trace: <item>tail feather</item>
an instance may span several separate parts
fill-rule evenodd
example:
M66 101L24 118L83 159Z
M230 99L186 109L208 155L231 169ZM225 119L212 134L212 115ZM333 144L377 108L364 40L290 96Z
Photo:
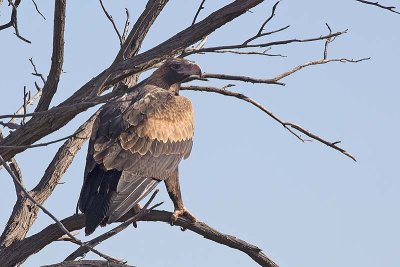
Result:
M128 173L123 173L121 178L118 184L117 193L112 196L110 208L109 213L108 223L114 222L124 215L128 211L136 204L138 203L153 190L160 181L155 179L144 177L139 176Z
M79 209L86 215L85 234L88 235L94 232L94 231L101 223L105 218L109 212L110 206L110 201L112 193L116 191L117 185L122 173L121 171L111 170L106 171L98 164L88 175L85 180L78 203Z

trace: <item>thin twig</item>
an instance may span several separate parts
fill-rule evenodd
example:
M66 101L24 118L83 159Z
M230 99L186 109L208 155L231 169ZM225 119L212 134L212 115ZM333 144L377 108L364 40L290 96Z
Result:
M327 59L328 55L328 47L329 43L333 42L335 39L335 37L331 38L327 38L325 41L324 50L324 57L322 58ZM325 25L326 25L328 29L330 34L332 33L332 31L329 25L327 24L329 23L325 23Z
M102 253L95 249L88 246L78 239L72 235L58 219L50 212L40 204L31 196L20 182L18 178L19 177L16 177L12 170L0 154L0 162L11 176L15 182L20 188L23 192L26 197L28 198L36 205L47 215L54 221L61 230L73 240L78 243L82 246L86 246L93 252L99 256L107 260L115 262L120 262L120 260L118 260L112 257Z
M68 139L72 137L80 138L76 135L79 133L75 133L68 136L58 139L47 142L35 144L29 145L23 145L17 146L19 145L12 146L8 146L0 145L0 148L18 148L23 149L39 147L47 146L51 144L57 143Z
M272 54L266 53L269 49L266 50L262 52L250 51L245 51L227 50L220 50L212 51L212 53L228 53L232 54L249 55L258 55L274 57L286 57L285 55L279 54Z
M184 53L183 56L187 56L192 54L196 54L210 52L214 52L218 50L241 49L247 48L270 47L274 46L281 45L296 43L301 43L319 41L334 37L339 36L347 32L347 30L339 32L337 32L327 35L325 35L318 37L303 39L292 39L276 41L264 43L254 44L243 44L229 45L212 47L204 48L196 50L192 50Z
M121 47L123 43L123 41L122 37L117 27L113 18L107 11L104 5L102 0L99 0L101 6L103 11L104 12L106 16L112 24L113 27L119 39L120 43Z
M263 32L266 25L275 15L275 12L277 7L280 2L281 1L277 1L274 5L272 9L271 15L263 22L257 34L243 42L243 45L245 45L252 41L265 35L267 35L262 33ZM273 33L271 32L272 33L267 33L269 34ZM288 27L287 25L286 29Z
M157 207L161 205L160 203L155 205L149 209L147 209L159 191L157 188L147 202L139 212L129 219L105 233L85 243L91 247L95 247L102 242L114 236L122 231L126 228L131 224L139 220L150 211ZM69 255L64 261L74 260L79 257L85 254L89 251L87 247L80 247Z
M128 8L125 8L126 16L126 18L123 32L122 37L122 42L126 42L125 41L129 33L130 18L130 14Z
M308 66L326 64L331 62L352 63L357 63L365 60L369 60L371 58L364 58L356 60L344 58L338 58L336 59L325 59L310 61L303 64L297 66L281 74L280 74L273 78L266 79L262 79L245 76L234 75L222 74L206 73L202 74L201 79L206 79L210 78L210 79L233 80L245 82L255 83L272 84L285 86L285 83L279 81L284 78ZM189 81L191 80L186 80Z
M32 75L40 77L44 85L46 83L46 79L44 78L43 74L38 72L37 68L33 61L33 58L30 58L29 60L34 70L34 74L33 72Z
M194 25L196 22L198 16L202 9L204 9L204 6L205 0L202 0L198 8L194 17L191 25Z
M32 0L33 3L37 12L39 13L37 14L40 14L43 19L46 20L45 16L41 13L35 1L36 0Z
M400 14L400 12L399 12L395 10L393 10L397 8L394 6L385 6L378 3L380 2L373 2L361 0L356 0L356 1L366 4L376 6L380 8L385 9L397 14Z
M31 43L29 40L21 36L19 32L18 25L17 8L20 2L21 2L20 0L16 0L15 3L11 0L8 0L9 4L12 6L12 10L11 19L8 26L8 24L7 24L0 26L0 30L11 26L13 27L15 31L15 35L20 39L24 41L24 42Z
M369 58L364 58L355 60L351 59L344 58L326 59L316 60L307 62L303 64L299 65L288 71L279 75L274 78L271 79L277 81L278 81L308 66L326 64L332 62L351 63L356 63L360 62L371 59L368 57Z
M24 90L23 103L22 108L23 106L23 114L26 114L27 112L27 99L28 95L26 91L26 86L24 86ZM23 117L22 120L22 125L26 124L25 123L25 121L26 117Z
M284 121L275 115L273 113L263 106L247 96L243 94L234 92L224 89L214 87L194 86L182 86L180 90L204 91L208 92L212 92L220 94L227 96L231 96L245 101L255 106L261 110L273 119L279 123L287 130L303 142L307 141L298 134L293 130L296 130L301 133L302 133L315 140L325 144L334 149L338 151L356 161L355 157L343 149L337 146L338 142L330 142L306 130L300 126L296 124Z

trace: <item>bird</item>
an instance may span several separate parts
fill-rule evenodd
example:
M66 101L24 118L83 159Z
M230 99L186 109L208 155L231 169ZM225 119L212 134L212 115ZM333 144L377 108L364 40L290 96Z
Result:
M202 72L200 66L193 62L182 58L172 58L167 60L149 77L135 89L116 100L107 103L103 106L94 122L88 148L83 183L77 206L86 217L85 228L85 235L91 235L99 225L104 226L116 221L133 208L161 182L164 182L168 193L174 205L174 211L171 216L171 224L175 223L179 217L184 216L193 222L197 221L183 203L179 182L179 173L178 166L181 160L189 157L193 145L194 125L194 114L191 101L186 97L179 95L180 83L190 77L201 77Z

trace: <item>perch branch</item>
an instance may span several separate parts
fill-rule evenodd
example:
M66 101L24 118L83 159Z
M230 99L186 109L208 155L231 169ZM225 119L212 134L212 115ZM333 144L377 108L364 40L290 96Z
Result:
M198 221L194 223L181 217L176 222L174 225L189 230L202 236L207 239L232 248L241 251L249 256L261 266L266 267L277 267L279 266L275 263L264 254L260 248L236 237L222 233L202 222ZM12 263L23 261L24 258L33 253L37 253L46 246L64 235L64 233L55 223L45 228L41 231L21 241L15 243L5 250L10 250L19 251L20 253L13 255L14 257L7 257L5 251L0 251L0 259L3 263L12 265ZM142 221L164 222L170 224L170 220L172 213L167 211L151 210L139 220ZM64 219L61 221L69 231L79 230L85 226L85 216L82 214L78 215L73 215ZM127 214L127 216L123 216L119 221L123 222L130 218L132 214Z
M85 243L91 247L95 247L102 242L114 236L119 233L125 229L131 224L139 220L150 211L162 204L160 203L155 205L149 209L148 208L151 203L159 191L157 188L147 202L139 212L132 217L127 220L116 227L101 235ZM70 254L64 261L70 261L75 259L86 254L90 250L86 247L80 247Z

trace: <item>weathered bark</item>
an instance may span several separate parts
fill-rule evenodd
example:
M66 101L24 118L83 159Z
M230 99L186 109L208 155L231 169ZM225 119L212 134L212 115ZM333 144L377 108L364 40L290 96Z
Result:
M52 224L36 234L26 238L23 240L15 242L9 247L0 251L0 261L6 266L13 266L25 260L31 255L38 252L46 246L62 237L64 233L56 224ZM208 239L241 251L245 253L262 266L269 267L278 267L278 265L268 258L259 248L233 236L221 233L202 222L198 222L192 223L181 218L176 221L175 225L194 232ZM85 225L85 216L81 214L71 216L61 221L66 228L70 231L82 229ZM169 224L172 213L165 211L161 211L153 210L140 219L142 221L161 221ZM123 217L118 221L124 221L128 219L131 214Z
M89 96L93 96L102 92L109 86L113 85L130 75L141 72L149 68L165 59L183 51L187 47L200 40L204 37L248 10L264 1L265 0L238 0L213 13L203 20L182 31L161 44L143 53L123 61L115 62L107 69L87 83L68 99L58 106L66 106L78 103L84 101L90 101ZM28 123L11 134L1 141L0 145L10 146L15 145L28 145L33 143L45 136L61 128L71 120L78 114L94 104L61 112L59 110L47 113L45 117L40 115L34 116ZM25 149L0 148L0 153L6 161L7 160Z
M49 197L60 180L62 176L67 170L76 154L89 137L91 132L92 125L94 121L94 115L76 131L76 137L72 137L69 139L61 146L46 170L42 178L38 184L30 193L32 197L41 204ZM22 240L36 219L39 208L32 203L26 196L22 197L18 198L14 206L13 211L0 238L0 248L8 247L11 244L17 240Z
M63 63L64 59L64 40L65 20L66 4L66 0L55 0L54 19L53 46L51 69L48 76L46 82L43 87L42 95L36 108L35 111L40 111L47 110L53 97L57 90L58 84L62 70Z

